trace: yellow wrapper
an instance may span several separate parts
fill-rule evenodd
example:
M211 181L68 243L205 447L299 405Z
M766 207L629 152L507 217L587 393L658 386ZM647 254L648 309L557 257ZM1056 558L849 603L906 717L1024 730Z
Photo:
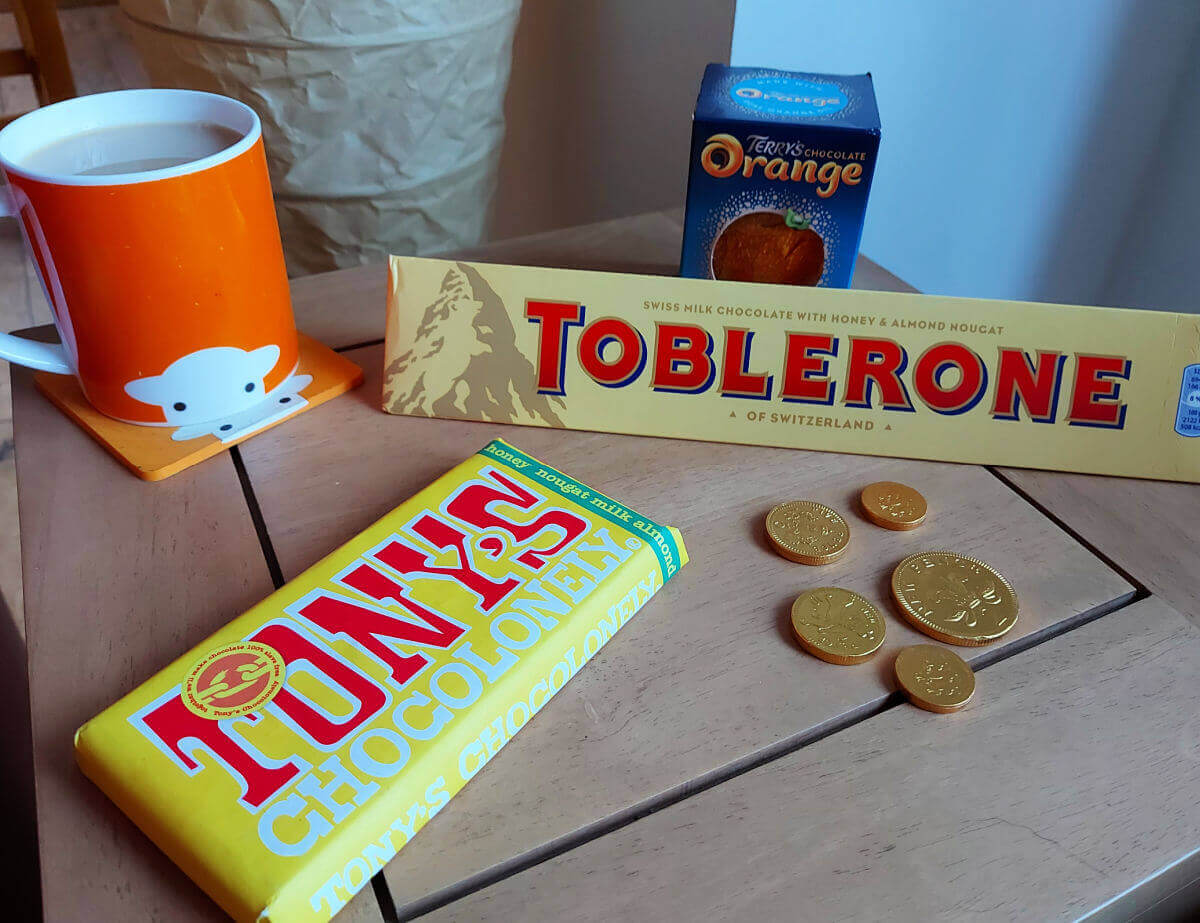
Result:
M1192 481L1200 476L1200 316L1182 314L549 269L391 257L383 409L396 413L846 452Z
M75 738L78 765L182 868L237 920L327 921L528 721L688 559L679 535L502 442L496 440L80 728Z

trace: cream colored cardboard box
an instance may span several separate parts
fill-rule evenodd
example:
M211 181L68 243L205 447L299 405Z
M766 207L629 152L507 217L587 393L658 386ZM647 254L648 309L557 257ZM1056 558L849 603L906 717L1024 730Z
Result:
M391 257L383 408L392 413L763 445L1200 482L1200 317L1173 313L740 283Z

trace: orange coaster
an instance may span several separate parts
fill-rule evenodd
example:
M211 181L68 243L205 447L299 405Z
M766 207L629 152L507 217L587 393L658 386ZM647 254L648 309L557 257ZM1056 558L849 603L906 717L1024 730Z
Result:
M259 405L234 417L206 426L166 427L136 425L115 420L97 411L88 403L75 376L38 372L34 376L37 387L56 406L97 440L117 459L142 479L153 481L164 479L215 455L252 436L352 389L363 382L363 373L358 366L323 344L301 333L299 337L300 355L296 373Z

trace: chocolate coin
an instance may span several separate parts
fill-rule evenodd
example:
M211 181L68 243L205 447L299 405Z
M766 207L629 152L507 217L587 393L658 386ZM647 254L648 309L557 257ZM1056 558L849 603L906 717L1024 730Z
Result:
M928 551L907 556L894 570L891 582L892 594L902 615L918 630L940 641L957 645L980 646L990 643L1011 630L1018 617L1018 598L1008 581L994 569L980 560L948 551Z
M831 563L843 553L849 541L849 527L845 519L827 506L811 501L792 501L775 506L766 516L766 533L775 550L782 556L796 562L812 565Z
M876 525L892 530L903 531L914 529L923 523L927 513L926 499L916 490L906 485L895 482L881 481L869 485L862 490L860 499L863 510L868 519Z
M968 664L953 651L935 644L920 644L903 648L896 657L894 668L897 681L912 702L919 707L933 712L946 713L958 710L965 706L973 696L976 684L973 672Z
M791 621L794 634L801 647L809 653L830 663L844 665L859 663L870 659L883 643L886 629L883 617L873 604L858 594L838 587L822 587L805 592L797 597L791 608Z

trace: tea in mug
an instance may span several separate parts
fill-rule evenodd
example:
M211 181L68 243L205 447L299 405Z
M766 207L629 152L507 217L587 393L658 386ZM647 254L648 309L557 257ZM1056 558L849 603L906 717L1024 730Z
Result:
M140 173L180 166L217 154L238 142L243 134L223 125L209 122L156 122L110 126L82 132L58 140L28 155L20 165L27 169L45 174L86 176Z

